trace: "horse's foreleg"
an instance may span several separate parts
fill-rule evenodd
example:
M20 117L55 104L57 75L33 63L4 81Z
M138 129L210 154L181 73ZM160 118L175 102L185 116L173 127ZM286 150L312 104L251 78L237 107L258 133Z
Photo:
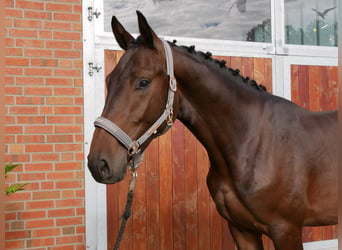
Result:
M272 225L270 232L270 236L272 239L276 250L289 250L287 249L296 250L303 250L302 237L302 229L301 227L285 223L279 223L273 226Z
M236 227L230 223L228 223L229 225L230 230L238 249L241 250L263 250L262 235L257 233L245 230L241 230L240 228Z

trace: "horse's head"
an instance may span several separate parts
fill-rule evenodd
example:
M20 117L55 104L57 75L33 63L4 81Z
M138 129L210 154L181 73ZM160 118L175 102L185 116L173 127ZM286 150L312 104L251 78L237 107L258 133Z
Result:
M173 97L173 89L169 85L169 77L166 62L165 42L158 38L151 28L142 14L137 11L140 34L135 40L113 16L111 25L114 35L119 45L125 52L117 65L106 78L107 96L101 118L95 122L96 127L93 137L88 158L88 167L96 181L108 184L122 180L130 163L136 152L140 155L155 136L167 128L172 120Z

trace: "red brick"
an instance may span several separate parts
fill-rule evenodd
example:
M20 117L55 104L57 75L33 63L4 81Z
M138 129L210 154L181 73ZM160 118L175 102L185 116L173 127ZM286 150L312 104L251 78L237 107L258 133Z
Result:
M25 169L25 171L30 171L28 172L37 171L52 171L53 169L53 164L51 163L26 163L24 167Z
M54 201L52 200L41 200L37 201L27 201L26 204L26 209L49 209L54 207Z
M25 75L30 76L52 76L52 69L48 68L26 68L25 71Z
M27 8L24 12L24 17L27 19L36 19L43 20L41 19L51 20L52 16L52 13L50 12L41 11L27 10Z
M74 117L70 116L48 116L47 119L47 123L50 124L70 124L74 123ZM59 141L62 142L64 141Z
M18 29L10 29L9 34L12 37L21 37L32 38L36 38L38 37L38 33L37 30L31 29L22 29L16 28Z
M56 184L56 188L59 189L81 188L83 187L82 182L83 181L77 180L72 181L68 180L70 181L57 181Z
M64 207L83 207L84 205L84 200L82 199L65 199L63 200L56 200L56 206L57 208Z
M22 18L23 16L23 11L19 9L6 9L6 15L7 17L18 18Z
M72 86L73 84L72 79L70 78L46 78L46 85L63 86Z
M38 161L36 162L47 161L58 161L59 159L59 155L57 153L53 153L47 154L49 153L40 154L36 153L38 154L32 154L32 161Z
M44 143L45 141L45 136L41 135L18 135L17 138L17 143Z
M81 162L57 162L55 165L56 170L79 170L83 169L83 166Z
M72 6L73 5L61 3L47 3L46 5L46 9L47 11L66 12L72 12L73 9Z
M81 133L82 131L82 127L78 125L68 125L64 126L60 125L56 125L55 128L55 133Z
M31 231L29 230L19 230L21 231L16 231L6 232L5 235L6 241L16 239L16 240L20 239L29 238L31 237Z
M19 218L20 220L37 219L41 219L39 218L43 219L46 218L46 213L47 212L39 210L41 211L25 211L19 212Z
M24 221L13 221L15 222L10 222L9 227L11 230L20 230L25 229L25 225Z
M59 143L72 142L73 140L73 135L48 135L47 140L47 142L52 143Z
M61 180L70 179L74 179L75 177L74 171L56 171L58 172L53 172L47 173L47 179L50 180Z
M48 59L36 58L32 58L31 61L31 66L35 66L48 67L57 67L58 65L58 60L56 59Z
M45 103L44 97L30 96L17 96L15 100L17 105L41 105Z
M33 192L33 200L38 200L55 199L59 199L60 197L60 191L41 191L37 192Z
M23 49L21 48L6 48L5 54L9 56L23 56Z
M75 248L74 244L70 245L66 245L60 246L49 247L49 250L75 250ZM78 248L83 250L87 248L84 246L82 247L84 248Z
M61 229L59 228L51 228L47 229L40 229L32 230L32 237L37 238L44 237L57 236L61 235Z
M26 115L30 114L34 115L38 113L38 108L34 106L13 106L12 108L11 106L9 111L11 115L19 115L23 114Z
M16 2L16 6L17 8L28 9L43 10L44 8L44 3L42 2L33 1L23 0L17 0Z
M22 173L19 177L19 181L23 182L32 181L41 181L46 179L46 174L42 172L40 173Z
M57 87L59 88L54 88L54 91L55 95L70 96L81 96L82 94L82 88L71 88L65 87L67 88L59 87L61 88Z
M49 41L46 41L46 48L59 49L73 49L73 42L71 41L58 41L53 40ZM70 52L69 50L68 52ZM79 56L79 53L78 54Z
M5 248L6 250L9 249L25 249L25 241L23 240L6 240L5 243Z
M51 105L70 105L74 104L74 100L73 97L47 97L46 100L46 104Z
M41 106L39 109L39 114L49 115L53 114L53 108L49 106Z
M43 116L39 116L35 115L33 116L18 116L17 119L17 124L44 124L45 122L45 117Z
M53 150L53 145L49 144L29 144L25 146L25 150L27 153L32 152L52 152Z
M20 134L24 131L23 130L22 126L5 126L5 133L8 134Z
M28 57L41 57L39 58L43 57L47 58L48 57L52 57L53 55L53 51L48 49L33 49L28 48L24 49L24 55Z
M83 218L81 217L71 217L67 218L57 218L56 221L56 226L62 226L77 225L82 224L83 220Z
M76 22L80 22L81 20L81 15L79 14L60 13L54 13L53 18L54 20L65 21Z
M29 60L28 58L16 57L6 57L5 60L5 64L8 66L28 66L29 64Z
M82 149L82 145L80 144L56 144L55 147L57 152L71 151L72 152L81 151Z
M25 38L26 39L17 38L16 41L16 46L19 47L23 47L27 48L31 47L36 48L43 48L44 46L44 41L42 40L33 39L29 39ZM24 55L27 56L27 54ZM40 56L42 56L41 54Z
M69 236L57 237L56 242L58 244L78 243L82 243L83 241L83 236L81 235L72 235L74 236Z
M54 246L55 244L55 239L53 238L35 238L37 239L28 240L27 243L26 243L29 248L35 247L50 246Z
M59 209L49 210L48 212L48 216L49 218L54 217L66 217L75 216L75 209L73 208L67 208L65 209Z
M54 39L59 40L73 40L80 41L81 39L81 34L78 32L68 32L58 31L54 31L53 36Z
M16 211L23 210L25 205L24 206L24 202L7 202L11 200L10 198L11 198L10 196L6 196L5 211Z
M50 135L53 131L53 127L51 126L46 125L42 126L35 125L31 126L27 125L24 129L26 134L44 134L49 133Z
M26 77L17 77L16 80L16 84L19 85L43 85L44 83L44 78L42 77L30 77L24 76Z
M62 115L69 114L69 115L76 114L81 114L82 110L81 107L73 106L66 106L62 107L54 107L54 114L58 115Z
M18 86L12 87L10 87L6 86L5 89L5 93L9 95L22 95L23 91L23 88Z
M59 58L79 58L81 54L81 52L80 51L70 50L55 50L54 53L54 57Z
M71 31L71 23L67 22L59 22L51 21L47 21L44 23L44 27L45 29L56 30Z
M21 19L15 19L14 22L14 27L27 28L34 28L38 29L42 28L42 21L38 20Z
M24 90L24 94L27 95L40 95L45 96L52 95L53 91L54 90L50 87L40 87L34 86L36 87L25 87Z

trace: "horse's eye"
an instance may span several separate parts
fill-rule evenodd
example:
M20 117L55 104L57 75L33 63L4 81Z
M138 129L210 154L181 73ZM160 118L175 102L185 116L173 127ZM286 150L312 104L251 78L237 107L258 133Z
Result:
M150 80L146 79L140 79L137 84L137 89L142 89L148 87L151 82Z

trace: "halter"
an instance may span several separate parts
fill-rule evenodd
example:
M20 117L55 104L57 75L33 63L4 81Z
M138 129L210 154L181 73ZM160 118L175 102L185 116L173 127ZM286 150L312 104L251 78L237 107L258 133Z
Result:
M128 135L119 127L111 121L104 117L98 117L93 124L97 127L103 128L105 130L118 140L121 144L127 148L128 152L129 162L129 166L133 173L135 173L137 168L143 157L143 153L141 147L150 137L162 134L166 132L173 124L173 112L174 94L177 88L177 82L174 76L174 69L172 52L169 44L161 38L166 56L166 61L167 73L169 77L169 83L168 96L166 104L164 111L161 115L145 133L141 136L138 139L134 140ZM166 120L166 127L162 132L158 134L158 129Z

